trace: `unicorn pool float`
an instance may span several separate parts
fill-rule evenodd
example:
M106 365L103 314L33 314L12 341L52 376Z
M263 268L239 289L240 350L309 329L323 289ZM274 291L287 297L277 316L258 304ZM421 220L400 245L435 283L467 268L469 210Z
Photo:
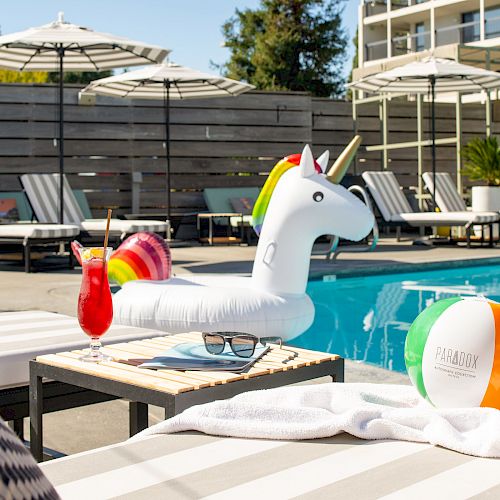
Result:
M307 330L314 320L314 306L306 291L311 253L314 241L321 235L336 235L343 238L358 241L368 235L372 228L374 220L373 214L358 198L338 183L347 169L360 141L357 137L348 147L326 175L328 151L315 161L308 145L301 154L285 157L274 167L256 202L253 213L254 228L260 235L251 277L224 275L184 275L161 281L136 280L127 282L114 296L115 323L156 329L172 333L191 331L230 331L251 333L260 336L280 336L284 339L293 338Z

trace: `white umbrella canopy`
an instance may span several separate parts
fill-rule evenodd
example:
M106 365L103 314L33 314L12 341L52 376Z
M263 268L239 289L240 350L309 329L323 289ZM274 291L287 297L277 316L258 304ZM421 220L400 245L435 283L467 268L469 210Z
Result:
M0 67L15 70L59 72L59 171L60 177L59 188L59 224L64 222L63 180L64 170L64 113L63 75L64 71L100 71L115 68L149 64L162 62L170 51L160 47L109 34L96 32L90 29L66 22L61 11L56 21L42 26L11 34L0 36Z
M126 38L109 34L96 32L88 28L65 22L63 17L63 13L59 13L58 20L45 25L6 35L0 37L0 67L16 70L41 71L59 71L61 52L63 53L64 71L100 71L114 68L134 66L162 62L170 51L157 46L134 41Z
M164 63L147 67L94 81L85 88L83 92L93 92L104 95L116 97L163 100L165 111L166 174L167 180L167 217L170 221L171 204L170 199L171 187L170 176L170 100L214 98L228 96L236 96L256 88L252 85L216 75L212 75L173 63Z
M429 57L420 61L416 61L390 70L372 75L348 85L356 89L374 93L400 93L425 94L430 92L431 82L435 80L434 91L442 93L452 92L473 93L495 89L500 86L500 73L462 64L448 59Z
M157 65L153 65L133 71L97 80L88 85L84 91L88 91L110 96L143 99L163 99L165 95L165 88L169 85L169 98L174 100L218 97L230 95L236 96L254 88L254 86L217 75L212 75L173 63L165 63Z
M432 169L434 184L432 199L435 208L436 171L435 132L435 93L476 93L500 88L500 73L462 64L455 61L431 56L414 62L363 78L348 85L352 88L373 93L388 94L430 94L431 104Z

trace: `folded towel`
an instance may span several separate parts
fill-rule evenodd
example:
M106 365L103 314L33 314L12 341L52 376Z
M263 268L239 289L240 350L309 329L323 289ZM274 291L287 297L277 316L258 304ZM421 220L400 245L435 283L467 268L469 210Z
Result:
M146 435L170 433L192 430L219 436L296 440L328 437L345 432L364 439L374 440L385 439L426 442L470 455L485 457L500 457L500 410L486 408L437 409L421 398L412 386L377 384L341 384L329 383L249 392L241 394L228 400L223 400L192 407L176 416L147 429L132 439L138 439Z

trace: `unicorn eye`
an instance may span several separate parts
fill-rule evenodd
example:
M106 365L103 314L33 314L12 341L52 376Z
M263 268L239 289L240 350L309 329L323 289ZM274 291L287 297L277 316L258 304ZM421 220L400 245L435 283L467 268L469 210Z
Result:
M318 191L313 194L313 200L317 202L323 201L324 195L323 193Z

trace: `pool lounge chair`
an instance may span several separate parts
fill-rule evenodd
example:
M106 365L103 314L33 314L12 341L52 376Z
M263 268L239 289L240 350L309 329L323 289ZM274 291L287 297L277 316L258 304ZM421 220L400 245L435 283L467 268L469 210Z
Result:
M50 312L30 311L0 313L0 417L7 421L13 421L18 432L22 435L22 420L29 416L28 405L29 361L39 355L88 347L89 339L83 332L76 318ZM82 398L87 398L89 402L98 402L115 398L102 394L73 389L69 390L65 384L51 382L48 391L49 398L46 408L48 412L81 405ZM164 336L165 332L113 324L105 336L105 343L110 344L160 336Z
M450 226L466 227L467 246L470 246L470 233L472 224L489 225L499 221L499 215L495 213L478 214L468 211L436 212L414 212L404 194L393 172L388 171L380 172L363 172L362 177L384 220L387 224L399 227L405 224L415 227Z
M465 202L458 192L456 187L449 173L436 173L436 190L435 188L436 204L442 212L467 211L472 214L479 220L486 218L490 218L498 217L498 212L484 212L472 211L466 206ZM425 186L429 193L434 193L434 182L432 173L426 172L422 176Z
M25 272L29 273L32 269L31 261L32 263L31 253L33 248L52 246L62 243L68 243L78 236L80 229L78 226L72 225L25 223L20 222L12 224L0 224L0 245L5 246L22 247L23 251L23 259ZM71 260L68 260L69 264L71 268Z
M246 236L247 242L250 242L252 233L252 217L251 213L244 213L241 209L237 208L237 201L240 199L246 199L254 204L260 194L260 188L256 187L236 187L232 188L208 188L204 189L203 194L204 200L210 213L243 213L242 217L216 218L214 222L220 225L227 226L229 221L230 228L242 230L242 234L246 231Z
M59 204L58 200L59 186L59 174L25 174L20 177L21 182L35 214L39 222L48 223L54 223L58 221ZM64 222L77 225L91 237L103 237L106 226L106 219L86 219L77 201L65 177L64 182ZM142 220L126 220L112 219L110 226L110 235L122 239L131 234L141 231L147 231L165 234L170 226L165 222Z
M131 498L135 499L172 498L194 499L208 497L214 500L264 498L350 499L399 498L433 498L445 494L446 498L467 498L487 492L493 499L500 493L500 461L493 459L480 459L426 444L397 441L364 441L343 433L330 438L299 441L281 441L216 437L192 432L148 437L142 440L122 443L54 460L39 465L63 499L82 498Z

